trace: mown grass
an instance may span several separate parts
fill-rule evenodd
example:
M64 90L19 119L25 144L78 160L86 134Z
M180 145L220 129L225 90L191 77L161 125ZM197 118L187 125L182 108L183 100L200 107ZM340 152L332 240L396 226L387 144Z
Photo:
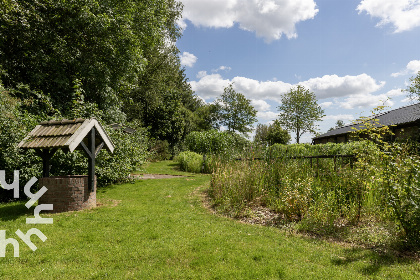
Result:
M205 174L192 177L158 180L142 180L132 184L116 185L98 191L98 199L105 205L91 210L53 214L54 221L53 225L34 225L48 237L44 244L33 235L32 240L39 248L33 253L21 240L20 257L14 258L10 247L5 258L0 258L0 279L192 279L390 279L415 279L420 277L420 264L416 260L378 253L372 250L346 246L316 239L289 235L275 228L250 225L212 214L208 209L204 208L201 199L201 192L209 183L210 177ZM25 225L25 218L31 215L22 202L0 205L0 229L7 229L7 237L18 238L14 233L19 228L24 232L33 226ZM158 169L167 175L173 167L173 161L147 166L147 172L154 173Z

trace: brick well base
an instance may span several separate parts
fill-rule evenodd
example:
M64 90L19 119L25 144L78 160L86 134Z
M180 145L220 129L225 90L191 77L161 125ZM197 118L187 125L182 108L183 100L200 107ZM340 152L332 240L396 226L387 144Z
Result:
M96 207L96 175L95 178L95 182L93 191L88 191L88 176L82 175L67 175L69 176L49 177L39 178L40 189L43 185L49 190L44 194L42 195L38 202L40 204L53 204L53 211L47 211L53 213L81 210Z

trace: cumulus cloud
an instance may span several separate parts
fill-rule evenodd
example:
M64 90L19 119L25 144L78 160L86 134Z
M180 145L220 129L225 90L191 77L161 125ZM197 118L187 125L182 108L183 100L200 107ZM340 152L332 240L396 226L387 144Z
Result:
M223 79L220 74L212 74L208 75L206 72L202 71L199 74L199 81L191 81L190 83L192 90L196 92L197 95L205 99L216 98L214 97L220 96L223 92L224 88L229 85L230 81L227 79Z
M251 101L251 105L258 111L266 111L270 110L271 107L266 101L262 100L258 100L252 99Z
M333 102L324 102L319 104L322 108L326 109L324 108L328 108L332 106L333 104Z
M402 96L406 94L406 92L405 94L401 88L397 88L399 89L394 89L387 92L385 95L391 98L393 97Z
M359 13L365 12L374 17L380 18L380 22L376 26L383 26L389 24L393 25L396 33L406 31L414 28L420 26L420 0L362 0L358 6L357 9Z
M380 105L391 106L395 103L391 101L386 94L372 95L374 94L356 94L348 97L342 102L339 102L339 106L345 109L349 109L360 108L358 109L369 107L375 107Z
M323 120L332 120L336 121L340 120L345 121L350 121L354 119L353 115L349 114L341 114L337 115L328 115L323 117Z
M357 76L348 76L340 77L336 75L326 75L322 77L312 78L299 84L309 89L315 93L318 99L321 99L335 97L342 97L346 96L359 94L360 95L365 94L369 94L378 90L384 86L386 82L381 82L377 83L375 79L366 74L362 74Z
M215 69L214 69L211 71L216 73L220 71L224 71L227 72L231 70L231 67L225 66L220 66L219 68Z
M269 111L267 112L257 112L257 116L259 119L266 120L270 120L270 121L274 120L278 118L278 113Z
M184 7L183 18L191 21L194 25L199 26L219 28L230 28L237 22L240 28L244 30L255 32L257 36L262 37L268 42L279 39L284 34L289 38L293 38L297 36L295 27L297 23L314 18L318 11L314 0L211 0L182 0ZM186 26L185 20L178 23L181 28Z
M413 74L417 74L420 70L420 60L412 60L407 64L406 68L399 72L390 74L393 77L397 77L402 75Z
M397 96L398 92L394 90L382 95L372 95L384 86L385 82L378 82L367 74L362 74L357 76L348 76L340 77L336 75L327 75L320 78L313 78L303 82L299 83L314 92L319 100L330 98L340 98L347 97L346 102L348 103L338 104L344 108L349 108L368 106L379 103L379 100L386 100L388 97ZM243 94L249 99L262 100L270 100L280 102L282 95L290 90L294 85L280 81L260 81L244 77L237 76L232 79L225 79L218 73L209 74L202 70L197 76L198 81L191 81L190 83L195 93L205 99L215 98L223 93L223 89L232 82L234 90ZM330 102L325 102L321 104L325 108L333 104Z
M197 57L195 55L188 52L183 52L183 53L180 57L181 66L182 65L188 67L193 67L197 60Z
M282 93L288 92L293 85L279 81L267 81L263 82L244 77L235 77L232 79L224 79L219 73L209 74L204 71L200 71L197 77L199 80L190 82L192 89L198 95L205 99L214 98L221 95L225 87L232 83L234 90L243 94L249 99L253 99L260 100L264 99L280 101Z

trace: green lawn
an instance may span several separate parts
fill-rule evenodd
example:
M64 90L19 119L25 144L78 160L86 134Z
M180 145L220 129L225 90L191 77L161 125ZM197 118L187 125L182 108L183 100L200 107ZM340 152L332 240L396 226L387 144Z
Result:
M404 279L420 279L420 263L414 260L397 258L391 254L383 255L371 250L352 248L320 240L289 235L275 228L249 225L215 215L203 207L199 193L208 185L210 177L206 175L158 180L140 180L133 184L117 185L98 191L98 199L105 205L91 210L50 215L55 219L53 225L25 225L25 219L32 214L25 210L24 202L0 205L0 229L7 230L6 237L19 239L14 232L19 229L25 232L32 227L40 229L48 238L44 243L35 236L31 239L38 248L34 253L20 240L20 258L14 258L11 245L6 254L6 258L0 258L0 279L198 279ZM150 165L146 169L168 174L175 164L169 161Z

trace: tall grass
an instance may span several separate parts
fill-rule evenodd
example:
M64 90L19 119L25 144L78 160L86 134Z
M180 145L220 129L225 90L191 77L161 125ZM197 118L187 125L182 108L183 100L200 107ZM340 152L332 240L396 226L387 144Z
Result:
M419 204L420 200L420 162L418 156L396 144L394 150L405 149L405 154L397 151L393 154L386 154L368 140L347 145L328 145L311 148L303 145L277 146L267 153L275 156L275 160L267 156L264 160L247 160L226 162L213 172L210 189L210 194L218 208L234 216L245 216L248 208L258 206L267 207L281 215L284 222L297 222L299 229L324 234L331 234L349 227L356 227L362 225L364 221L379 221L385 224L392 223L399 234L411 240L419 240L420 218ZM291 156L316 155L316 153L330 154L356 154L356 159L353 163L347 158L327 158L311 159Z

